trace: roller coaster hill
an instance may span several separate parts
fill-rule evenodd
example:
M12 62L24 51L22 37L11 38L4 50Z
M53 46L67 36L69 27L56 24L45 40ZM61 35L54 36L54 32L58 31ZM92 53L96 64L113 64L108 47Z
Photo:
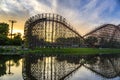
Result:
M100 38L101 40L103 39L111 43L111 41L116 42L117 44L117 48L118 46L119 48L118 43L120 43L120 27L110 24L105 25L101 26L98 28L90 32L83 36L82 36L69 24L65 18L57 14L48 13L44 13L42 14L38 14L29 18L26 22L25 25L24 29L25 39L25 45L30 48L41 47L85 47L87 43L89 46L90 44L85 42L85 39L90 36L93 36L97 38L98 40L97 44L100 45Z
M74 29L73 28L70 24L67 23L66 19L61 16L57 14L54 14L47 13L43 14L39 14L34 16L29 19L28 20L25 24L25 29L24 29L26 41L28 44L28 45L30 48L35 47L51 47L49 46L56 47L70 47L72 46L77 47L82 45L83 41L83 37Z
M95 29L91 31L82 37L86 38L91 36L97 38L98 42L97 40L96 45L100 46L98 47L111 48L120 48L120 25L117 26L112 24L103 24L105 25L100 25L102 26L98 27Z

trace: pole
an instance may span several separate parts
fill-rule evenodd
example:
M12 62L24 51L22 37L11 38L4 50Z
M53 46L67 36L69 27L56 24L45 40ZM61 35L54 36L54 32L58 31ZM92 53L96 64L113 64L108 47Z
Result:
M13 24L17 22L16 20L9 20L10 23L11 21L11 38L12 40L12 36L13 28Z

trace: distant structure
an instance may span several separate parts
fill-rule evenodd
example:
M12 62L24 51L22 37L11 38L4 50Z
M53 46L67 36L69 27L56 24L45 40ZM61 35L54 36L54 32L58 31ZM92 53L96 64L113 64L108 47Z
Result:
M96 37L98 40L98 41L97 45L101 45L101 48L104 44L104 47L119 47L120 49L120 25L118 26L111 24L105 24L91 31L82 37L86 38L90 36Z
M11 21L11 38L12 40L12 36L13 28L13 24L17 22L16 20L9 20L10 23Z
M67 23L66 19L59 15L57 14L46 13L42 14L39 14L32 17L26 21L24 29L25 38L26 44L29 48L40 47L78 47L82 45L83 41L83 37L75 30L73 28L70 24Z

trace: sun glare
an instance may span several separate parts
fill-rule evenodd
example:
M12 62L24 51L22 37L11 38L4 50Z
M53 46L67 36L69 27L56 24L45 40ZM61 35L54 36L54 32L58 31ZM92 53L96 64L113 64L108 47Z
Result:
M20 30L14 29L13 31L13 35L15 33L21 33L23 37L24 35L24 30ZM11 30L8 31L11 32Z

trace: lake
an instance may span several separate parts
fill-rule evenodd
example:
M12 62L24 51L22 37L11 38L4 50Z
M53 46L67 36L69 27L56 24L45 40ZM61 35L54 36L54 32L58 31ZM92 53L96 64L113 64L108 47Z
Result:
M29 54L25 55L20 55L22 56L16 55L11 55L13 56L7 55L0 55L0 80L120 80L120 55L118 54L112 55L114 54L108 55L109 54L99 55L83 55L79 56L75 55L74 56L68 55L48 55L32 54Z

